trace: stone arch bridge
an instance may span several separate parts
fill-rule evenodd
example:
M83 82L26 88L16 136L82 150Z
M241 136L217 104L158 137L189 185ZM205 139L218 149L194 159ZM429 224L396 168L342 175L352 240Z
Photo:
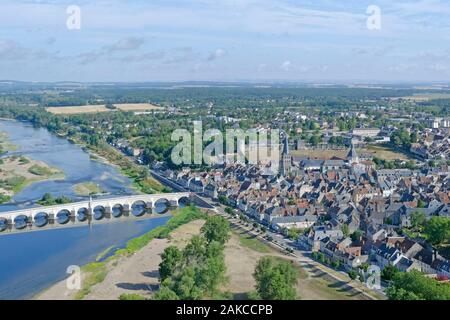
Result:
M119 221L125 219L138 219L160 217L166 215L170 209L178 207L183 204L189 203L192 196L188 193L168 193L166 194L147 194L97 199L44 207L40 207L0 213L0 235L12 233L60 227L78 226L109 222Z

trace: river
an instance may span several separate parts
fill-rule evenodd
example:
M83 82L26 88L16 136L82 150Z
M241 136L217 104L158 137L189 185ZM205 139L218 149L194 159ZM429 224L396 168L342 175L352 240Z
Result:
M128 240L143 234L167 222L168 217L154 219L95 225L91 228L87 227L57 229L35 232L0 236L0 299L26 299L66 277L67 267L71 265L81 265L94 261L99 253L110 247L118 248L124 246ZM0 212L26 208L36 206L35 202L48 192L56 196L65 195L79 200L72 187L76 184L86 182L94 182L110 195L124 195L134 193L130 179L120 174L115 167L91 159L90 155L79 146L55 135L42 128L35 128L30 124L14 121L0 120L0 132L7 132L11 143L18 148L7 155L24 155L44 162L63 171L65 175L64 180L46 181L35 183L25 188L14 196L11 203L0 205Z

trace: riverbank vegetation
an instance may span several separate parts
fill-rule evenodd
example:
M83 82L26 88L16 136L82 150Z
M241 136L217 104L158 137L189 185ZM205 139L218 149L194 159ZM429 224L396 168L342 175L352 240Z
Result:
M65 196L55 197L57 198L53 197L50 193L45 193L43 197L38 201L36 202L40 205L44 206L48 206L64 204L73 202L73 200Z

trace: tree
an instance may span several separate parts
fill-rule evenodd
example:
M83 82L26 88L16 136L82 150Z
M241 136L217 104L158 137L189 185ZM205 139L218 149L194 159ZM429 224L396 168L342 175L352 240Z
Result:
M419 199L418 202L418 208L425 208L427 204L426 202L421 199Z
M411 223L412 227L416 230L423 226L424 225L426 221L426 217L425 213L416 211L412 213L411 214Z
M347 237L348 237L349 233L349 228L347 224L342 224L341 227L341 231L342 231L344 236Z
M440 245L444 243L449 241L450 237L450 219L446 217L432 217L426 224L424 229L424 233L428 236L428 240L431 244L436 245Z
M351 235L351 240L355 242L360 240L363 234L361 230L358 230L354 231Z
M224 218L220 216L212 216L207 218L207 220L201 230L202 233L205 237L208 242L216 241L223 245L227 242L230 236L230 226L228 221Z
M259 260L253 275L256 282L256 289L259 296L264 300L292 300L296 298L296 287L298 274L292 264L286 261L279 261L272 257L264 257Z
M450 284L446 283L440 283L434 279L426 276L417 270L414 270L410 272L397 272L393 277L392 282L387 291L387 295L390 300L450 300Z
M180 300L180 299L176 293L172 290L166 286L162 286L160 290L157 292L153 298L155 300L165 300L163 301L172 300Z
M382 271L381 273L381 277L385 280L389 281L393 279L393 278L399 271L396 267L391 265L387 265Z
M351 279L354 280L357 278L358 274L358 273L354 270L353 269L349 271L348 274Z
M164 251L162 255L161 254L162 261L159 265L159 270L161 281L162 282L173 274L178 264L181 262L182 258L182 254L180 250L175 246L168 246Z

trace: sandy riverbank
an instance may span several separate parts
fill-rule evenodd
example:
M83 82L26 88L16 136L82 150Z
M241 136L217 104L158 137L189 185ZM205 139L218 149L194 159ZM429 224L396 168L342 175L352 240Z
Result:
M161 260L160 256L166 247L173 245L183 248L192 236L200 233L201 226L204 224L204 220L196 220L183 225L176 229L171 233L170 239L154 239L142 249L130 256L123 256L106 264L107 273L103 281L93 286L90 290L90 292L83 298L87 300L117 300L123 294L138 294L146 298L150 298L153 291L158 289L159 283L159 278L158 267ZM63 280L38 295L33 299L40 300L71 300L77 297L78 291L74 290L68 290L66 284L66 280ZM82 278L85 281L89 274L85 274Z
M27 186L33 183L46 180L64 179L64 175L62 171L56 168L52 168L43 162L22 156L12 156L10 157L2 158L0 165L0 194L10 197L19 192Z

